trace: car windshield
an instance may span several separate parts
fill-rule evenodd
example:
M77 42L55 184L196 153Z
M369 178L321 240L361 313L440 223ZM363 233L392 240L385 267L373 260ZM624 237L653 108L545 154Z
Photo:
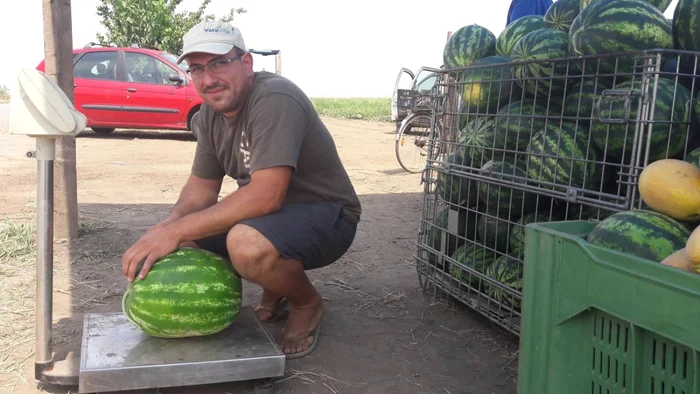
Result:
M172 63L176 65L185 72L187 72L188 65L186 60L183 59L182 63L178 64L176 63L177 61L177 56L167 52L161 52L161 56L162 56Z

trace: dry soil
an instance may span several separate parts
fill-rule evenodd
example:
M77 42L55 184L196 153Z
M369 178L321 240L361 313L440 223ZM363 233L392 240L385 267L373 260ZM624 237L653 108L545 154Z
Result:
M310 276L328 303L321 341L315 352L305 358L287 361L286 377L277 384L275 393L446 393L511 394L516 392L517 338L503 332L473 311L421 294L413 258L420 216L423 187L418 174L409 174L400 169L394 155L392 124L324 118L334 137L342 159L361 198L364 213L354 244L341 260L327 268L310 272ZM149 227L166 216L188 174L196 140L184 132L119 130L105 137L87 130L77 140L78 194L81 232L76 247L67 257L58 244L54 284L54 343L58 358L79 345L83 312L118 312L126 283L120 271L120 255ZM31 262L0 273L0 387L10 393L77 392L75 387L44 387L33 381L34 341L34 266ZM0 221L33 222L36 208L36 162L24 154L34 149L33 139L0 132ZM249 381L244 383L160 389L160 393L253 393ZM244 305L255 305L260 288L245 282ZM227 179L222 195L235 190L235 182ZM153 394L158 390L142 390Z

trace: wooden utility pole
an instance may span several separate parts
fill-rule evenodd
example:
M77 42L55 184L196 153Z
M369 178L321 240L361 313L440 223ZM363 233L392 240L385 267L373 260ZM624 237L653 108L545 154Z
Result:
M71 0L43 0L44 41L45 51L45 73L56 82L73 103L74 97L74 79L72 59L72 31ZM75 136L58 138L56 141L55 174L55 193L54 230L56 238L73 240L77 238L78 230L76 151Z

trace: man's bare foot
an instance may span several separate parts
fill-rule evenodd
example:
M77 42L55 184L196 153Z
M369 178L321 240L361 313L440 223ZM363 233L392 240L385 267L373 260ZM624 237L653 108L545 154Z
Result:
M314 338L314 331L318 326L325 311L325 306L322 298L319 293L316 298L311 304L301 306L291 305L291 310L288 321L282 332L284 340L282 347L283 352L288 355L292 355L306 350L312 345Z
M279 309L282 305L283 297L277 295L267 290L263 290L263 295L262 293L260 304L255 307L254 311L260 321L268 321L274 317L279 315Z

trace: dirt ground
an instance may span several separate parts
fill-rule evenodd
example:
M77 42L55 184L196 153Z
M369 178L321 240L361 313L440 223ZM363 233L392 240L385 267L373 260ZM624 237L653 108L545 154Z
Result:
M516 393L518 338L503 332L475 312L421 293L412 255L421 211L422 189L419 175L402 172L394 156L392 124L324 118L334 137L344 163L361 198L363 214L355 242L347 254L335 265L308 273L328 303L320 344L310 356L286 362L286 376L277 383L275 393L396 393L499 394ZM69 259L57 255L54 276L54 348L57 358L80 345L83 312L119 312L126 282L120 271L120 255L149 227L166 216L188 174L195 145L194 139L183 132L143 131L118 131L105 137L87 130L77 141L80 238ZM40 387L33 381L35 276L33 260L9 270L0 270L0 385L8 393L77 392L77 387ZM36 208L36 163L24 153L35 148L33 139L10 135L0 129L0 221L33 222ZM139 391L145 393L253 393L249 382ZM244 305L255 305L261 288L245 282ZM222 195L235 189L235 183L227 179Z

